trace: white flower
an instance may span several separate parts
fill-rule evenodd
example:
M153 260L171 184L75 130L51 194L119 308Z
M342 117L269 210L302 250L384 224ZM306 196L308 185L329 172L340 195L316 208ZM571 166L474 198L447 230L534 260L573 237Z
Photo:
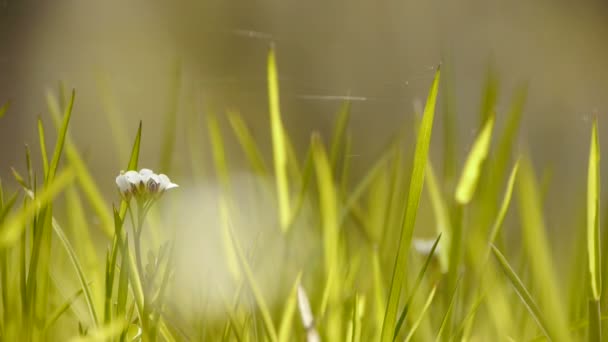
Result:
M178 187L180 186L176 184L171 182L171 180L164 174L160 174L159 177L160 181L160 185L159 189L161 192L174 188Z
M156 175L151 169L142 168L139 172L132 170L125 172L122 171L116 178L116 183L121 194L125 199L129 200L131 196L135 196L140 200L152 200L156 198L165 191L179 186L171 181L165 174Z

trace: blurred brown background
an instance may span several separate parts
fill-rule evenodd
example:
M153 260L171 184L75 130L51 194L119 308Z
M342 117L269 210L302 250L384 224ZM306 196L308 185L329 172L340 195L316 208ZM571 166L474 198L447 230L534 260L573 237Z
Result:
M9 179L11 165L22 169L24 142L37 149L36 117L41 114L49 132L53 126L46 109L45 92L56 91L59 81L78 91L71 131L100 183L112 191L114 176L124 163L127 151L117 151L116 146L133 137L139 119L144 119L143 165L157 166L164 114L170 110L176 64L181 63L178 133L179 137L175 163L183 163L188 154L182 134L186 128L185 118L194 110L187 103L196 102L199 111L212 110L221 116L227 108L237 108L245 117L264 147L269 145L266 99L265 60L270 41L276 44L281 82L283 114L287 128L300 147L306 143L312 130L328 133L340 104L340 96L353 95L352 131L354 135L353 161L361 168L374 159L398 123L412 121L413 103L424 98L433 75L433 69L440 61L450 66L461 145L457 148L461 162L474 136L485 73L492 64L500 80L499 115L505 113L516 85L526 81L530 85L522 138L539 169L554 167L554 181L564 188L548 200L570 207L581 193L563 197L584 185L589 131L594 111L598 114L603 135L608 127L604 113L608 112L608 4L604 1L374 1L127 1L0 1L0 101L12 100L9 112L0 122L0 177ZM105 112L121 116L124 126L112 133ZM441 155L441 134L434 136L433 154ZM443 124L439 116L436 127Z

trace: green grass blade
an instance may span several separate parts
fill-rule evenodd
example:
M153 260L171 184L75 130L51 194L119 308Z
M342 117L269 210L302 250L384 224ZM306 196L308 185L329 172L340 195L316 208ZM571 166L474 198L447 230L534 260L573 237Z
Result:
M181 62L177 61L174 68L173 82L169 88L170 96L169 101L170 101L168 110L167 110L163 126L164 128L162 143L160 147L161 152L160 157L160 169L166 173L171 173L171 163L176 141L177 118L182 79Z
M267 304L263 296L260 288L256 281L242 248L231 230L229 230L230 237L235 251L244 273L248 284L251 290L258 308L260 311L266 332L270 341L274 342L278 341L278 335Z
M10 106L10 101L6 101L0 108L0 118L2 118L6 113Z
M505 216L510 204L515 181L519 166L519 161L517 161L512 170L509 177L503 199L497 216L491 230L489 241L490 245L494 243L498 235L504 221Z
M93 324L97 326L100 322L96 311L94 299L88 282L84 273L84 271L76 254L69 240L65 234L63 230L59 225L53 217L52 225L54 230L56 234L60 240L70 259L77 273L78 278L80 282L81 288L83 289L85 298Z
M386 342L392 340L394 331L399 303L401 289L404 281L408 254L410 246L420 198L424 181L425 170L428 157L428 153L429 149L439 83L440 72L438 68L429 93L425 107L422 121L419 129L414 156L414 161L409 190L400 236L396 259L393 269L393 273L385 316L382 329L381 341Z
M495 109L496 104L498 99L499 83L498 76L493 63L490 63L487 70L485 84L484 83L483 94L481 99L480 112L480 125L483 125L488 119L491 114Z
M267 65L268 73L268 85L269 103L274 165L280 224L283 232L285 233L289 227L289 223L291 214L289 194L289 186L287 172L287 148L285 138L285 132L280 113L279 89L278 76L274 47L269 50Z
M345 138L345 134L348 123L350 116L350 111L351 105L350 101L345 101L342 105L333 130L332 138L330 146L330 163L334 172L337 172L337 163L341 145L342 145ZM345 158L348 156L346 154L342 156Z
M46 331L67 311L70 307L83 293L83 289L81 288L71 296L60 306L50 315L45 324L43 330Z
M35 214L39 209L44 207L53 201L55 197L59 195L72 181L74 177L74 170L70 168L67 168L57 176L56 179L41 191L37 193L33 203L22 210L8 217L0 232L0 249L13 245L20 237L25 227L27 220Z
M408 342L409 341L411 340L413 336L421 322L424 317L425 314L429 308L434 298L436 291L436 287L437 286L433 287L424 305L422 310L419 314L418 318L416 320L412 325L404 341Z
M444 274L448 269L449 259L449 247L451 244L451 234L452 230L448 207L438 183L431 161L429 159L427 166L425 181L433 210L434 218L435 216L436 231L442 236L443 236L439 253L439 258L441 270Z
M67 131L72 113L73 106L75 98L75 90L73 90L69 103L65 111L62 123L59 129L56 143L54 152L49 166L48 173L46 179L47 184L51 182L55 175L59 164L60 159L63 149L67 134Z
M396 340L403 322L404 323L410 308L411 302L416 294L428 267L435 254L435 251L442 236L441 233L436 239L422 267L417 276L414 286L410 292L410 293L403 310L399 317L394 333L393 341Z
M37 121L39 137L39 141L43 166L44 176L47 177L49 169L46 144L45 138L45 134L43 124L40 118L39 117Z
M138 128L135 139L133 144L131 153L129 161L127 168L127 170L136 170L138 167L138 163L141 145L142 127L142 121L140 121L138 127Z
M262 175L268 175L268 170L258 146L253 137L249 129L240 115L237 112L231 111L228 114L228 118L230 123L239 143L244 151L247 158L254 171Z
M480 175L482 164L488 154L490 147L492 134L494 123L494 117L493 115L489 117L482 130L477 137L468 156L455 192L455 197L457 202L462 205L469 203L475 192Z
M524 305L539 327L546 336L551 339L548 326L546 325L546 321L538 306L528 291L523 283L509 264L504 256L496 247L492 245L492 250L501 268L509 280L514 289Z
M547 316L547 323L553 338L558 339L569 339L569 334L566 328L567 324L566 312L560 291L558 278L554 272L554 268L543 216L540 194L532 166L529 159L525 158L520 161L518 183L519 209L524 250L531 276L531 280L537 289L543 289L538 293L539 302Z
M441 341L441 338L446 328L449 324L450 319L457 297L457 295L461 279L462 278L458 278L451 294L451 295L448 307L443 317L436 339L436 341Z
M600 195L600 151L598 134L597 129L597 121L594 121L592 129L588 169L587 194L587 241L588 261L590 277L591 292L594 300L599 301L601 289L601 267L600 244L600 225L599 221Z
M285 342L290 341L293 335L293 325L294 315L296 311L297 305L297 290L301 280L302 273L300 272L297 276L291 291L287 299L281 320L280 327L279 325L278 340L280 342Z

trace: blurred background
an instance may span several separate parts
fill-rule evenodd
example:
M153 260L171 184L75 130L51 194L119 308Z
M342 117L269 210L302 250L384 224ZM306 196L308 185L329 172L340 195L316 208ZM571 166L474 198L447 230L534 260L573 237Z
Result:
M272 41L276 47L280 74L282 111L286 127L302 152L313 130L328 134L344 96L352 97L353 165L363 169L378 155L400 123L413 122L414 103L424 100L436 66L443 62L450 72L443 78L452 92L449 100L455 110L460 144L455 148L460 166L477 130L482 91L489 69L498 76L498 125L502 125L516 86L527 83L529 89L521 138L522 148L530 152L539 173L546 169L552 170L552 181L562 188L548 196L549 208L570 207L583 196L591 119L597 114L604 137L608 124L604 118L608 105L608 4L604 1L410 1L176 1L0 1L0 102L11 101L10 111L0 121L0 177L10 179L10 166L23 167L23 143L30 144L37 151L36 117L41 116L50 133L53 126L47 109L46 93L57 94L60 82L77 93L71 132L100 185L114 196L114 176L126 163L128 151L118 149L133 138L139 119L144 121L142 166L157 166L165 115L177 107L177 143L174 163L188 165L189 154L183 135L188 125L185 118L211 111L222 117L228 108L240 111L262 145L269 151L265 56ZM441 133L433 137L433 156L442 155ZM107 113L120 118L121 125L111 127ZM442 116L437 116L436 128L442 127ZM233 160L235 168L245 163Z

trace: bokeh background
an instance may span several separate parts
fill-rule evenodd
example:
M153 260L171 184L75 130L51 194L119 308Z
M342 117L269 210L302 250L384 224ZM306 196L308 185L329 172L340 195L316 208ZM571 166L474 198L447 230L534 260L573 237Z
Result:
M174 108L173 94L178 94L178 142L173 162L177 164L189 162L183 132L187 129L189 113L214 112L221 117L228 108L240 111L267 152L269 145L265 63L269 43L274 42L278 56L284 122L301 152L313 130L328 133L343 96L352 96L353 163L363 170L380 152L389 136L402 123L412 122L415 101L424 101L436 65L442 62L451 72L444 79L453 90L450 102L456 110L459 140L456 150L460 164L477 130L482 90L489 69L494 71L499 81L498 122L500 126L517 85L527 83L529 91L520 146L530 152L539 172L551 169L552 183L560 186L549 188L547 210L558 213L560 208L581 207L590 127L593 115L599 116L602 137L608 127L604 115L608 109L608 4L604 1L411 1L140 1L2 1L0 8L0 101L12 100L9 112L0 122L0 177L10 179L10 166L23 167L23 143L37 146L36 119L40 115L50 131L52 126L45 99L47 92L57 93L59 82L78 91L71 131L101 187L114 196L114 176L124 163L128 152L117 148L131 139L140 119L144 121L142 165L156 166L160 157L159 149L165 114ZM432 146L434 156L441 155L441 134L436 134ZM111 127L107 113L121 118L122 125ZM559 216L549 216L549 223L560 224ZM244 164L235 157L234 168ZM443 125L440 115L435 127Z

